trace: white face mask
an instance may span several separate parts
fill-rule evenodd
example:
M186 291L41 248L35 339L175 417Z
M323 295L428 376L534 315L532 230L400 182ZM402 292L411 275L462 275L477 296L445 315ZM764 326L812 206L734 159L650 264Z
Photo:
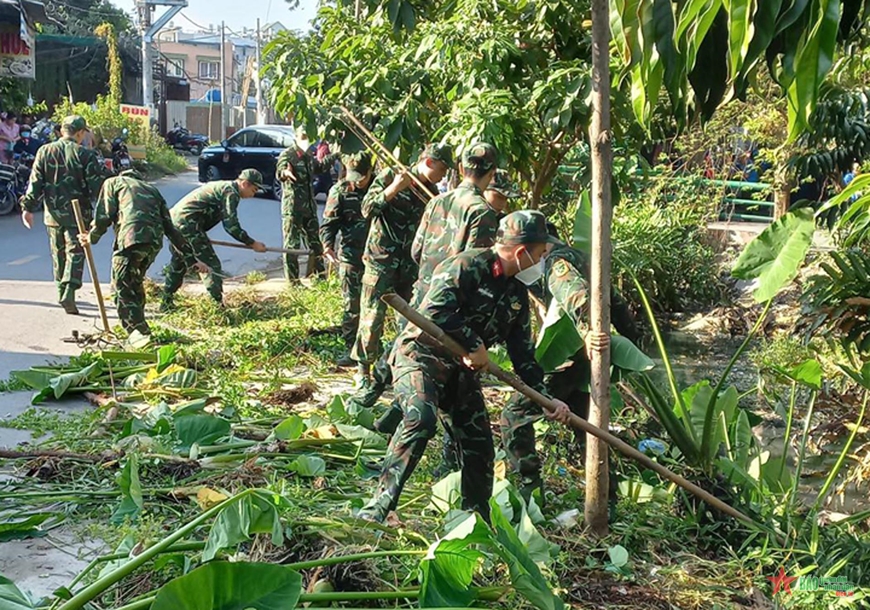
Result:
M544 275L544 259L543 257L536 263L533 262L532 266L522 270L515 275L516 279L523 283L523 285L530 286L537 282ZM532 259L526 250L524 251L531 262Z
M306 151L310 148L310 141L307 139L300 138L296 140L297 147L298 146L301 150Z

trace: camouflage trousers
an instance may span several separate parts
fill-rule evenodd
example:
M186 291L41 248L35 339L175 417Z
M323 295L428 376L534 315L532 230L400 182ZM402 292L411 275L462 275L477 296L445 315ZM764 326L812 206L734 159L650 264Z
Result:
M514 470L520 473L523 486L539 484L541 478L541 461L536 449L536 441L533 423L543 417L542 409L536 404L522 395L516 394L510 400L501 414L500 425L503 445ZM551 397L564 401L575 414L585 419L588 414L590 395L586 392L581 390L582 380L587 375L588 365L581 357L571 366L547 377L547 390ZM582 442L584 434L575 431L575 441Z
M171 261L164 269L165 282L164 289L167 296L174 295L182 285L187 272L197 260L204 262L212 271L202 278L208 294L218 303L222 303L222 296L223 275L220 261L206 233L199 231L186 231L180 227L181 231L194 253L194 258L187 257L179 250L170 245Z
M75 300L75 291L81 288L85 258L84 251L78 239L78 229L70 227L47 226L53 266L53 273L58 291L58 301L62 303Z
M145 296L144 281L148 270L160 251L162 244L141 244L135 245L113 254L112 261L112 279L115 290L115 303L122 326L129 334L137 329L140 333L149 334L150 330L145 318L144 310L145 304Z
M384 295L394 292L406 300L410 299L414 279L413 272L405 268L391 269L373 268L367 264L362 279L361 306L359 328L352 354L353 359L362 365L370 366L376 362L381 353L381 345L388 306L380 299Z
M357 335L360 317L360 310L361 288L364 267L348 263L340 263L340 271L341 287L343 303L343 314L341 326L343 340L348 350L352 349Z
M290 199L285 199L281 208L282 219L283 249L303 249L310 250L307 268L307 275L324 272L323 251L318 233L319 227L317 216L316 204L312 201L304 204L296 204ZM299 271L298 256L285 253L283 262L286 280L296 279L300 278Z
M372 371L373 387L367 394L368 401L364 406L371 408L385 391L392 385L392 343L380 357ZM421 292L419 284L415 284L412 291L412 297L409 303L411 308L418 311L425 295ZM399 421L401 417L401 409L395 401L386 414L382 416L382 420L391 421ZM399 333L403 330L407 323L406 319L400 316L397 322ZM383 433L389 427L389 423L385 429L376 428ZM445 447L449 444L445 436Z
M490 422L478 378L461 372L458 365L433 365L419 363L417 368L403 373L396 379L394 388L404 416L390 442L382 469L377 493L361 512L362 516L382 521L396 507L403 488L422 457L428 442L435 434L438 419L455 440L461 466L462 509L478 511L484 518L489 519L489 502L493 485L494 446ZM461 393L457 391L457 383L463 386Z

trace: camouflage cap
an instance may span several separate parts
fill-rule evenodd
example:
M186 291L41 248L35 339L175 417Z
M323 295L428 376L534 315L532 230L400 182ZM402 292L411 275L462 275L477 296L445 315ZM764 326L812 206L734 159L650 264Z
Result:
M341 160L346 168L346 179L350 182L358 182L364 178L368 174L372 167L371 155L367 153L355 153L357 154L348 155Z
M75 133L87 129L87 122L81 115L71 115L64 118L61 124L61 128L66 128Z
M254 169L245 169L240 173L239 178L241 180L245 180L249 182L259 188L263 185L263 176L258 170Z
M448 144L428 144L421 154L421 159L431 159L442 162L451 170L454 166L454 156L452 147Z
M558 243L558 239L550 235L548 231L546 218L541 212L533 210L521 210L509 214L500 221L496 239L498 243L505 245L533 244L544 243Z
M514 190L514 186L510 181L507 171L503 170L497 170L492 180L486 190L496 192L508 198L519 198L521 195L518 190Z
M488 171L497 167L498 157L498 153L495 147L490 144L483 142L477 142L469 147L463 152L462 159L462 165L465 170L475 170Z

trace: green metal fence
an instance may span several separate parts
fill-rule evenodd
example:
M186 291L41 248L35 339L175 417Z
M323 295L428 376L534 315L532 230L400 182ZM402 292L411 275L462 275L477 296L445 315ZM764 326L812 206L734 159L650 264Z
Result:
M744 222L772 222L774 211L773 192L772 185L767 183L730 180L708 179L696 176L680 176L666 175L656 170L648 171L638 174L638 179L666 180L675 184L683 184L702 185L722 189L722 195L719 207L719 216L721 220ZM574 176L580 171L580 166L564 165L559 168L560 173L566 176ZM757 198L753 197L754 193L760 196Z

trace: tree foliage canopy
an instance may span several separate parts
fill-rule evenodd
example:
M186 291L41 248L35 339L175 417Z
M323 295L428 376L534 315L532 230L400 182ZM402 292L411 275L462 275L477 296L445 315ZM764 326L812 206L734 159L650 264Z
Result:
M476 139L485 139L498 147L503 162L516 171L537 201L566 153L585 136L589 110L587 100L590 84L588 31L580 26L589 11L586 2L510 0L448 0L423 4L398 0L383 2L362 2L360 19L354 15L354 2L320 7L312 35L286 34L267 48L267 72L273 83L275 108L312 127L325 124L328 132L342 129L331 109L340 104L350 107L371 125L389 148L399 148L401 158L410 159L426 142L448 140L460 150ZM349 149L360 144L349 136L343 144Z
M661 93L665 90L678 125L684 126L696 118L707 120L723 102L735 97L743 98L764 64L784 93L788 103L789 140L793 140L809 128L810 118L817 104L820 89L833 64L838 43L858 35L867 16L867 0L678 0L613 0L611 21L614 37L624 68L618 76L619 81L629 81L635 118L643 125L648 125Z

